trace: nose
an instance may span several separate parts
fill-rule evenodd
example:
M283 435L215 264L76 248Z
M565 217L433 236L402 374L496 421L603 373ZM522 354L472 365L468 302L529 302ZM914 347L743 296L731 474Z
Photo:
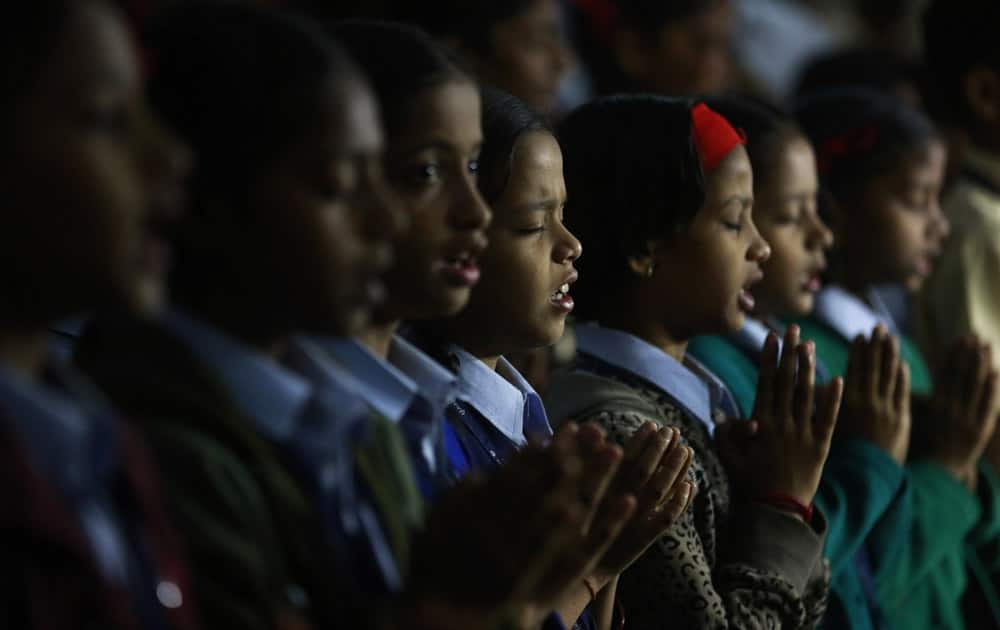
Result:
M809 242L810 246L825 250L830 249L834 243L834 237L833 233L823 220L818 213L812 213L811 218L811 228Z
M193 152L185 144L165 128L151 111L142 106L137 115L137 127L138 131L137 148L140 169L144 179L150 187L154 202L152 206L158 215L157 220L176 219L183 209L182 203L172 203L170 198L177 194L179 202L184 181L190 173L194 162Z
M450 213L453 226L461 230L484 230L490 225L492 218L492 212L480 193L474 178L462 178L458 184L459 188L457 197L452 204Z
M754 222L751 220L749 226L752 231L752 240L747 252L747 260L755 263L761 265L769 259L771 255L771 247L759 232Z
M558 239L553 250L553 261L560 264L566 264L574 262L582 255L582 245L578 239L564 226L560 223L558 228L560 232Z

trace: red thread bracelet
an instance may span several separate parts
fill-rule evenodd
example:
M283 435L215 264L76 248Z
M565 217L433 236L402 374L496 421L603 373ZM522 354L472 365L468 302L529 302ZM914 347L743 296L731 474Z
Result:
M771 505L777 508L795 512L800 515L805 523L811 524L814 512L814 506L811 502L808 506L789 494L775 492L769 493L759 498L758 501Z

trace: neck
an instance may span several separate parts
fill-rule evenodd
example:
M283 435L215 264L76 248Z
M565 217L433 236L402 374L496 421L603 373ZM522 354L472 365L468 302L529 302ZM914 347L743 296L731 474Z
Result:
M388 357L389 349L393 338L402 323L399 319L393 321L372 323L361 333L358 336L359 341L378 357L385 359Z
M38 378L43 372L47 355L49 332L47 326L9 326L0 328L0 359L18 372L30 378Z
M486 365L492 370L495 371L499 360L500 356L495 356L485 357L477 356L478 359Z
M847 256L838 280L839 284L848 291L858 296L864 296L866 291L873 283L872 279L868 275L866 266L860 263L860 258L858 258L859 262L852 262L852 257Z
M260 310L250 307L244 308L220 296L219 298L209 297L196 300L181 300L178 305L185 311L205 321L268 356L276 359L284 353L291 333L282 327L259 318L252 318L249 314Z
M686 353L687 339L681 339L667 331L661 322L641 316L647 311L638 307L626 308L618 312L616 316L600 318L602 325L619 329L634 335L659 348L679 362L683 362Z

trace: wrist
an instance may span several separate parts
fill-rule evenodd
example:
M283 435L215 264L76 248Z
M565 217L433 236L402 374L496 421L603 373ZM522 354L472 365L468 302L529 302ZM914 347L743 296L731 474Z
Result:
M786 493L776 492L772 492L757 497L755 501L765 504L782 511L790 513L798 517L807 524L811 524L814 512L814 506L811 501L807 502L802 501L799 497Z

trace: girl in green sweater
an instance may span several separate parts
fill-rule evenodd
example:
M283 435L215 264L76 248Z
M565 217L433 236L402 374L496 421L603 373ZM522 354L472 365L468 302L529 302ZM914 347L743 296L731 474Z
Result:
M832 375L849 374L860 353L860 337L882 338L885 330L899 336L900 357L910 371L913 397L913 439L907 462L913 520L903 552L876 582L876 590L892 624L897 628L965 627L960 601L967 584L966 573L978 560L967 540L988 538L983 532L995 531L997 497L1000 491L992 466L978 463L995 425L996 374L992 371L989 348L970 338L959 343L933 388L930 372L918 349L900 331L871 288L879 284L899 284L914 292L920 288L949 229L938 203L946 156L945 146L925 116L886 95L853 89L820 94L803 103L798 120L816 148L823 209L836 235L837 248L831 274L832 284L818 294L812 315L801 322L803 337L814 340L818 355Z
M823 625L832 628L872 629L888 627L873 584L897 563L890 560L900 551L901 535L887 536L883 532L905 533L913 520L903 463L909 438L908 371L899 358L895 342L882 335L858 347L858 358L845 383L845 405L815 501L828 517L829 527L824 552L831 562L831 600ZM759 231L772 247L772 256L763 264L764 279L752 289L755 305L740 331L728 336L698 337L689 350L729 386L743 416L749 418L754 403L760 357L767 331L782 328L777 317L809 315L826 265L826 252L832 245L834 236L816 210L818 187L815 157L810 143L790 118L766 106L743 99L718 99L711 104L747 134L747 149L754 171L755 212ZM861 384L879 378L881 366L889 376L885 388L863 391Z

